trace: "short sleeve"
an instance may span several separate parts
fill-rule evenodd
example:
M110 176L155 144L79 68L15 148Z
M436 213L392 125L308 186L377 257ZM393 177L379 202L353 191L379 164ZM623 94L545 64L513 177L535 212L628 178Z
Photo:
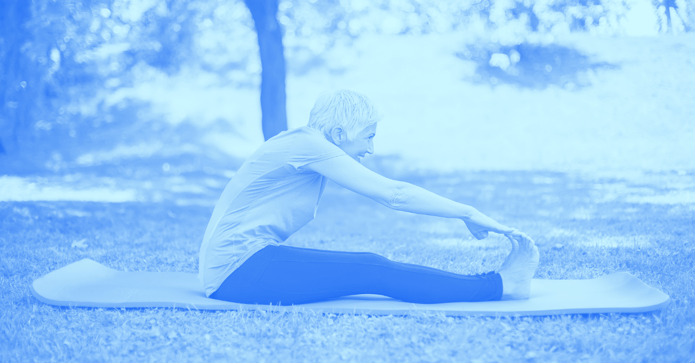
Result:
M291 141L293 151L286 164L298 172L302 172L304 166L312 163L326 160L340 156L346 155L344 151L324 138L321 132L304 126L301 131L295 134Z

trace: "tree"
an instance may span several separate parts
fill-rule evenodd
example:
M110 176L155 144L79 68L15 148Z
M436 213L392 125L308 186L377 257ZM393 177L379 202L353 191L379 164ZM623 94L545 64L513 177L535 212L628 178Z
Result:
M659 2L652 2L657 9L662 6L664 7L665 24L661 24L662 28L666 30L677 31L679 30L677 24L686 23L679 21L682 19L677 19L675 25L672 16L671 10L679 12L686 9L680 10L676 0L663 0ZM687 29L688 29L688 24L681 24ZM674 14L678 17L680 15L677 13Z
M63 6L51 1L37 1L6 0L0 2L0 153L9 156L0 161L7 166L11 165L18 170L32 170L35 161L45 158L50 149L42 145L46 140L40 138L37 128L45 127L46 123L38 120L54 114L50 109L59 94L54 81L54 74L59 68L61 54L53 37L46 35L45 29L60 30L64 28L63 22L35 15L38 10L45 14Z
M282 38L282 29L277 19L278 5L278 0L245 0L246 5L250 11L253 18L258 40L262 70L261 75L261 86L260 99L262 115L262 127L265 140L270 138L287 129L286 104L286 93L285 84L286 68Z
M30 16L30 3L19 0L8 0L0 3L0 153L9 153L14 149L18 141L20 130L28 121L30 108L25 104L28 99L25 91L28 85L32 89L37 88L37 84L31 80L23 79L24 71L29 61L22 56L21 47L28 39L28 33L24 27Z

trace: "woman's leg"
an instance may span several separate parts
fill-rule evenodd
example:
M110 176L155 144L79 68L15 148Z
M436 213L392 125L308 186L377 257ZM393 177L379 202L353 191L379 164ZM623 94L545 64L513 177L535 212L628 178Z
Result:
M378 294L413 303L430 303L487 301L500 300L502 293L502 280L499 274L491 273L470 276L456 274L424 266L395 262L373 253L330 251L281 246L268 246L255 254L227 278L211 298L249 304L273 304L288 305L322 301L353 294Z

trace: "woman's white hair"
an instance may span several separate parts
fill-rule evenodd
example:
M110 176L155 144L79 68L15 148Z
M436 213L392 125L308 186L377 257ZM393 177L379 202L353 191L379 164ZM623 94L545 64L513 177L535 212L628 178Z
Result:
M320 94L311 111L309 121L307 126L320 131L331 141L331 130L336 127L341 127L347 134L348 140L353 140L356 135L365 128L379 121L380 117L372 102L365 96L357 92L346 90L340 90L331 92L324 92Z

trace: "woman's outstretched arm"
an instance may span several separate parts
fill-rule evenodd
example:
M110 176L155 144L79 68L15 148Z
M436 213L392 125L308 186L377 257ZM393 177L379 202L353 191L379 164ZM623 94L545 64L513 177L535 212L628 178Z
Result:
M462 219L476 238L481 239L487 237L487 231L505 234L515 233L515 229L502 225L481 213L471 206L456 202L411 184L386 178L368 169L350 157L346 155L310 164L305 167L321 174L337 184L373 200L392 209L414 213L441 217Z

